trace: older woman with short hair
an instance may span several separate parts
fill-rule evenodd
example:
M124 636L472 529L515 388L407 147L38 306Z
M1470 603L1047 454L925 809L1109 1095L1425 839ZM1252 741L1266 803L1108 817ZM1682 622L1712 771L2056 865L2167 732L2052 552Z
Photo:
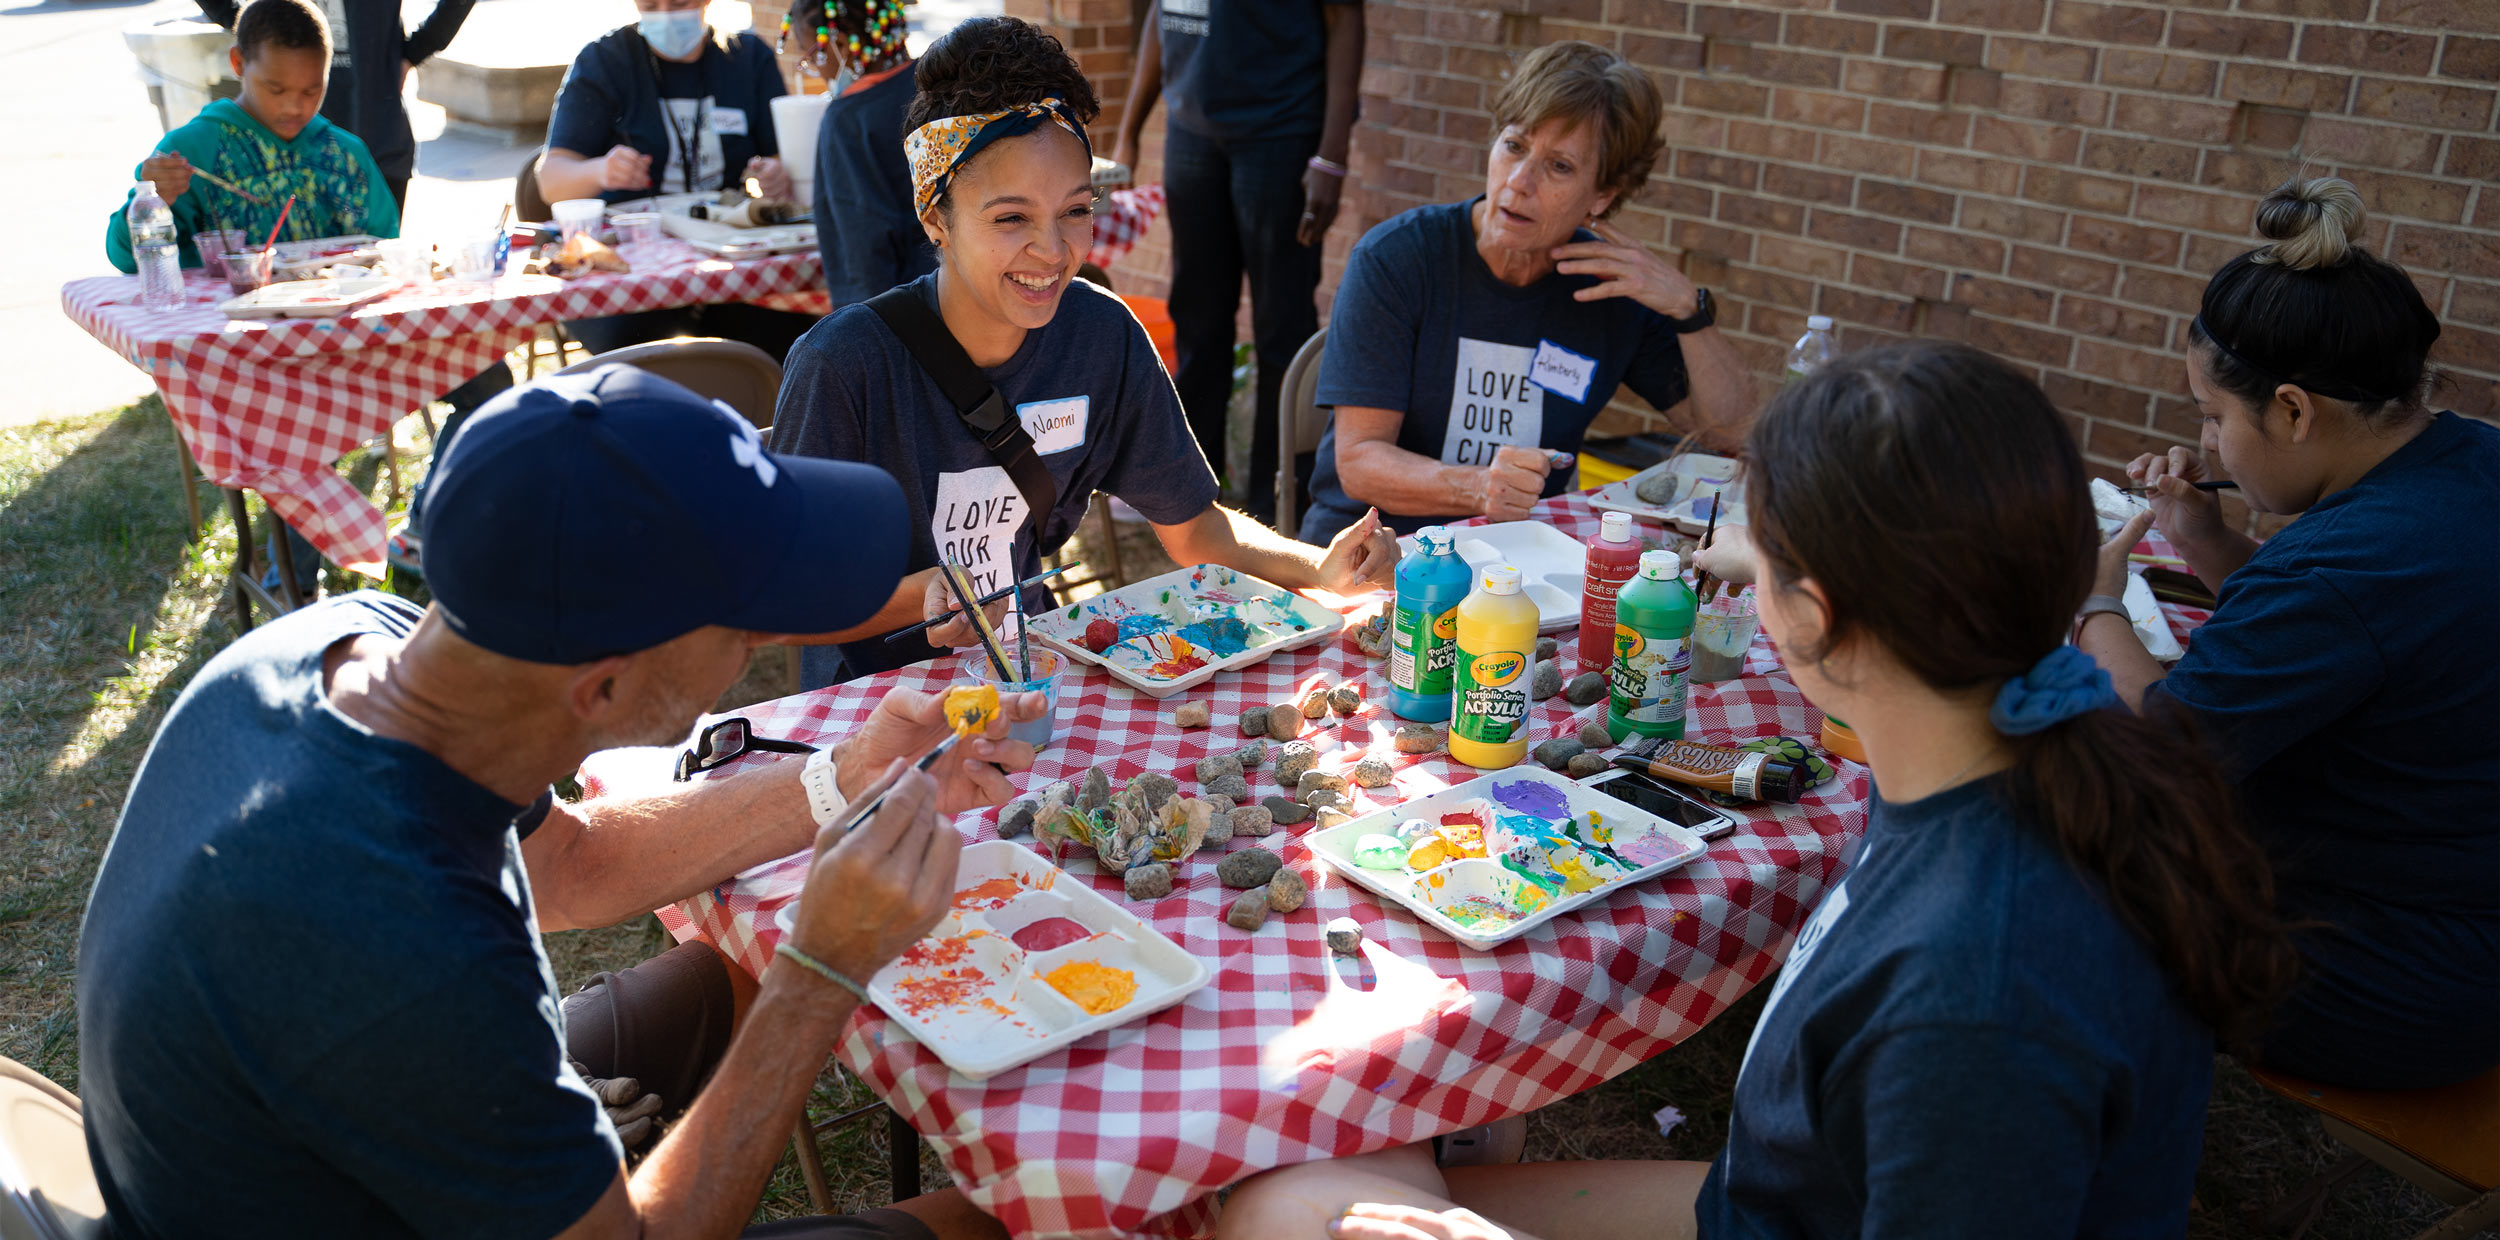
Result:
M1750 373L1732 343L1715 326L1710 294L1606 221L1642 187L1662 147L1660 91L1643 70L1602 47L1574 40L1532 51L1497 98L1484 194L1467 202L1417 207L1372 228L1351 254L1335 300L1316 399L1336 412L1319 452L1302 538L1323 541L1376 506L1400 532L1475 515L1509 521L1570 484L1552 456L1576 452L1589 425L1623 384L1662 410L1684 404L1688 427L1740 431L1756 404Z

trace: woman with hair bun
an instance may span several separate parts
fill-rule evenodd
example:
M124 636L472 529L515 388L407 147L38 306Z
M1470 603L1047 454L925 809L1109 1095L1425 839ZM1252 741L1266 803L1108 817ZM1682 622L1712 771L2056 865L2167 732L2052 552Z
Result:
M1600 1161L1439 1169L1421 1146L1285 1170L1245 1183L1225 1206L1223 1234L1277 1240L1657 1239L1661 1237L2150 1237L2186 1231L2216 1038L2233 1043L2260 1021L2297 966L2270 909L2263 857L2232 820L2228 788L2192 736L2120 708L2107 676L2064 640L2094 575L2095 522L2083 465L2062 418L2035 385L1999 361L1964 346L1924 342L1851 355L1784 390L1762 414L1746 445L1753 539L1730 575L1758 580L1762 620L1806 696L1857 726L1879 791L1855 865L1800 929L1740 1068L1726 1148L1713 1164Z
M2182 449L2136 459L2127 474L2148 490L2152 505L2108 544L2076 641L2110 671L2129 702L2182 705L2198 718L2239 790L2245 817L2274 862L2280 910L2294 927L2305 975L2259 1043L2257 1062L2315 1080L2364 1088L2424 1088L2468 1079L2500 1063L2500 533L2500 429L2428 407L2428 353L2441 328L2405 271L2357 245L2365 209L2350 183L2324 178L2284 185L2262 201L2256 223L2270 243L2230 261L2210 280L2189 333L2187 384L2203 415L2202 460ZM2219 602L2167 675L2138 643L2114 598L2125 586L2126 556L2149 524L2158 525ZM2227 526L2213 492L2195 487L2216 464L2254 511L2298 517L2263 545Z
M1151 522L1164 551L1180 564L1219 563L1281 585L1351 593L1390 581L1398 549L1376 517L1355 522L1325 548L1298 543L1218 504L1218 486L1145 330L1115 295L1078 277L1094 235L1089 126L1100 110L1092 85L1057 39L1014 17L973 17L930 46L916 64L917 93L904 119L916 218L938 255L937 271L824 319L791 349L772 433L775 451L876 463L900 480L914 512L913 572L867 625L805 639L801 681L811 688L932 658L941 646L974 644L971 623L961 616L904 641L877 638L953 607L936 567L949 556L967 568L982 594L1029 576L1073 534L1096 490L1124 499ZM1026 604L1037 612L1053 606L1048 592L1036 586ZM977 398L958 401L943 379Z

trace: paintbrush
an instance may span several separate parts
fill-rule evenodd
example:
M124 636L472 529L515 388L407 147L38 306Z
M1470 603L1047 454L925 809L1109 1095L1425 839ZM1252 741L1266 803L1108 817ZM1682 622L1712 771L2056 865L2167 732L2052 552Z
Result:
M1707 548L1715 534L1715 523L1722 506L1719 499L1721 491L1714 491L1711 498L1709 515L1706 522L1705 534L1696 549ZM1707 601L1715 589L1715 584L1709 574L1700 568L1696 563L1694 591L1697 599Z
M939 567L941 575L970 619L982 647L994 666L999 682L1006 683L1015 681L998 636L978 604L967 573L950 555Z
M2196 482L2189 484L2195 489L2207 492L2234 489L2238 489L2238 482L2227 480L2210 480ZM2140 486L2121 488L2124 493L2133 495L2156 494L2157 488Z
M1047 570L1012 586L1003 587L981 598L980 603L984 605L1007 598L1023 589L1040 584L1053 577L1083 566L1080 562L1072 561L1059 567ZM962 609L955 608L929 619L911 625L887 635L883 640L891 642L947 622L962 614Z
M256 204L265 205L264 199L204 169L195 165L191 167L191 175ZM155 155L178 154L159 147Z
M264 252L272 249L296 201L296 195L290 194L283 206L263 247Z
M1030 669L1029 648L1026 619L1022 603L1022 589L1017 589L1012 593L1014 617L1016 621L1018 644L1017 648L1019 683L1028 685L1032 680Z
M880 810L893 789L894 784L890 784L872 799L845 817L839 829L839 835L846 835L865 822ZM952 749L960 738L960 734L951 732L913 764L913 769L925 772Z

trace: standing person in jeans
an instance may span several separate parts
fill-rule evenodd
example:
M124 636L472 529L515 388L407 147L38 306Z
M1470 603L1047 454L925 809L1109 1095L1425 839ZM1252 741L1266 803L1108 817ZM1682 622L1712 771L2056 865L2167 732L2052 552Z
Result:
M1173 239L1170 309L1178 338L1176 386L1195 437L1210 463L1225 462L1236 309L1245 272L1250 284L1259 382L1249 478L1232 480L1251 516L1274 522L1273 483L1278 467L1278 417L1283 375L1294 354L1318 328L1314 299L1321 272L1321 242L1338 212L1366 38L1359 0L1158 0L1148 18L1113 158L1134 168L1138 138L1157 97L1168 96L1164 175Z

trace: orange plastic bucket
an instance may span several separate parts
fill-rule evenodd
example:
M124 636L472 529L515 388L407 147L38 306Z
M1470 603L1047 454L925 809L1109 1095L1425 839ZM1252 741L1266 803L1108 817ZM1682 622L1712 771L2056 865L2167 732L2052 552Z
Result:
M1176 329L1164 299L1125 295L1119 295L1144 328L1168 372L1177 371L1177 342Z

